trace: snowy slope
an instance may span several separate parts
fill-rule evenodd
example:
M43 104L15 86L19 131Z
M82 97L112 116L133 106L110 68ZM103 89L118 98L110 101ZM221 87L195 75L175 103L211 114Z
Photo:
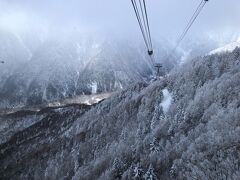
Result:
M229 52L232 52L235 48L240 47L240 37L237 41L233 42L230 43L224 46L211 51L209 54L211 55L214 54Z
M198 179L202 180L213 179L239 179L240 172L239 168L240 158L240 124L239 120L240 114L240 48L231 53L218 54L197 58L174 70L165 78L149 84L145 83L137 83L107 99L94 107L85 106L64 108L33 114L26 112L0 118L0 132L3 136L0 145L0 179L60 179L64 178L76 180L80 179L87 180L99 179L104 180L110 180L121 179L125 180L138 179L160 179L173 180Z
M162 91L163 95L163 99L160 105L162 108L165 114L166 113L167 113L171 105L172 101L172 97L170 93L167 89L163 89Z

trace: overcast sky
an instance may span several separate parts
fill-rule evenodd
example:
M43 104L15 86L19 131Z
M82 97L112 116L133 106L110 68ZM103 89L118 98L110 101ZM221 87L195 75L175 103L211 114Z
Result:
M141 35L138 26L132 7L130 0L0 0L0 26L16 30L42 29L46 31L56 31L57 28L60 31L66 31L74 29L79 29L83 31L92 31L109 33L109 32L121 35L129 35L137 37ZM154 38L163 38L176 39L184 28L201 0L146 0L148 8L151 30ZM207 4L191 30L188 36L200 36L207 33L213 36L220 37L229 34L240 34L240 0L210 0Z

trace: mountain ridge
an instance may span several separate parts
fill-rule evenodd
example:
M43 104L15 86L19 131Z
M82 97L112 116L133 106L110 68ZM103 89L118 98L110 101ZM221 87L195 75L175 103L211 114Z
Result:
M149 80L153 70L147 55L141 50L144 48L136 44L126 44L122 42L113 40L101 40L90 38L85 38L80 37L76 38L72 38L66 39L50 40L34 46L36 47L32 53L30 60L23 56L24 60L20 63L15 62L14 66L14 70L9 72L5 69L4 75L1 75L0 96L2 100L0 103L1 108L40 104L50 101L62 99L84 94L111 92L125 88L130 84L139 81ZM166 69L171 69L176 62L174 60L166 64ZM11 66L7 60L4 65L0 65L2 69ZM11 44L16 43L14 39Z

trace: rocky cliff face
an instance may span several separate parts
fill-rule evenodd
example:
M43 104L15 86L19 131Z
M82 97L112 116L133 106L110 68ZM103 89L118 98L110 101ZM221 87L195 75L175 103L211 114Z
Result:
M150 84L144 83L138 83L122 91L93 107L86 106L61 108L36 114L27 112L1 118L0 123L1 142L0 149L0 179L7 179L145 179L238 179L240 172L239 168L240 160L240 126L239 122L240 116L240 49L236 49L232 52L219 55L214 55L198 58L174 70L166 77Z

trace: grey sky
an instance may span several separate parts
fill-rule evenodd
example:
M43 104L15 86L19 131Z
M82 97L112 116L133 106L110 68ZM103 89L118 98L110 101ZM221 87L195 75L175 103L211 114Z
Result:
M70 30L76 28L78 28L84 31L96 31L111 32L123 35L140 36L140 34L131 4L131 0L0 0L0 25L14 29L15 28L20 30L33 28L49 30L53 29ZM146 0L148 7L150 23L152 33L155 38L163 38L176 39L184 28L200 1L201 0ZM209 0L209 1L195 24L191 30L189 36L200 36L207 33L218 36L222 34L240 33L240 0Z

